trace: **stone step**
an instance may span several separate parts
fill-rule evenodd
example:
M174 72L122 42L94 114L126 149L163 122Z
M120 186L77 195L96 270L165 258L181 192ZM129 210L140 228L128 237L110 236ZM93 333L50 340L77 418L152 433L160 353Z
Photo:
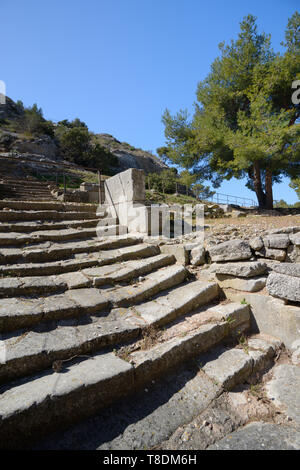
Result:
M50 188L46 185L36 185L38 184L20 182L18 183L19 184L6 182L7 183L1 184L1 187L7 191L32 191L41 192L50 191Z
M94 237L83 240L75 240L63 242L42 242L20 248L14 247L0 247L0 263L4 264L17 263L39 262L61 260L72 257L74 255L81 253L88 253L99 252L103 243L103 242Z
M152 317L146 316L137 322L129 308L116 321L106 321L102 319L86 324L78 324L74 326L55 326L51 331L22 331L15 334L9 334L6 338L2 338L2 350L6 351L5 362L0 369L0 382L3 383L9 380L28 375L51 366L54 361L66 359L75 355L91 353L107 346L111 346L126 342L138 337L141 331L151 325L158 325ZM179 315L183 315L200 306L208 303L218 296L218 286L208 282L206 287L202 282L196 281L186 286L186 291L181 287L175 287L172 291L173 298L176 294L180 300L180 307L171 307L173 314L169 311L165 311L160 317L160 324L165 324ZM242 313L247 314L249 306L242 306L238 304L231 304L231 309L221 313L224 317L232 320ZM205 321L208 317L215 320L223 317L215 310L209 309L201 314ZM170 301L170 293L162 292L157 300L162 305ZM137 307L141 311L150 307L148 302ZM190 297L193 291L193 298ZM48 346L45 352L45 345Z
M143 281L131 286L124 286L110 292L109 297L111 304L116 307L126 307L143 302L148 299L156 295L160 292L182 283L187 279L189 273L184 266L176 265L164 268L145 277Z
M68 289L67 282L62 278L58 276L37 276L35 277L26 277L22 278L18 277L14 277L0 278L0 298L6 298L19 296L42 295L48 295L54 293L63 292ZM79 275L81 273L73 273Z
M112 353L96 355L75 364L70 362L67 371L63 374L48 371L26 381L16 383L1 394L0 403L0 415L1 419L0 434L0 447L13 447L15 443L20 443L20 436L24 433L23 439L30 440L37 434L56 429L64 425L67 416L70 423L78 419L78 411L81 418L91 414L111 402L131 391L134 383L133 367L125 361L121 360ZM54 424L54 415L57 415Z
M81 272L89 279L90 279L93 286L97 287L109 284L124 282L128 282L152 271L175 263L176 259L173 255L158 254L158 255L141 260L128 261L123 263L119 263L98 267L85 269Z
M113 236L117 236L127 234L128 230L127 226L121 225L114 225L102 226L98 225L97 228L97 236L101 238L102 237Z
M116 224L110 224L104 226L98 225L97 228L97 235L100 239L101 238L108 236L115 236L122 235L126 234L128 230L127 226Z
M106 308L111 306L120 307L130 304L138 304L163 291L181 283L185 280L188 274L187 270L182 266L176 265L164 268L146 276L143 281L136 284L136 286L130 286L108 289L85 288L70 290L64 293L41 298L31 298L27 297L2 299L0 306L0 333L16 330L47 321L78 317L85 315L98 314Z
M13 194L9 194L1 192L1 198L3 200L10 198L9 199L16 202L20 201L24 202L26 200L29 202L35 202L33 201L43 202L47 203L54 202L58 199L51 195L43 197L37 195L35 200L32 195L28 197L26 197L23 195ZM1 191L1 187L0 190Z
M14 184L7 183L5 183L0 186L2 186L4 190L8 191L27 192L38 192L36 193L49 192L50 188L46 185L47 186L37 186L30 184L25 183L27 184L22 183L18 184L12 183Z
M42 187L40 188L46 187L51 183L32 180L27 179L23 179L17 180L8 176L5 175L5 176L0 175L0 181L3 177L4 181L4 184L7 184L15 186L21 186L25 187L29 186L36 187Z
M73 229L68 229L54 230L48 231L46 230L36 231L30 234L21 234L17 232L6 233L0 233L0 246L6 246L29 245L46 241L58 242L67 240L87 238L96 237L96 227L92 228L88 228L79 230Z
M50 189L46 188L29 188L15 187L4 185L1 188L4 193L9 194L14 194L28 196L33 196L34 198L45 195L50 195L51 197L51 193Z
M222 347L207 355L202 358L202 369L211 379L225 390L229 391L239 384L244 382L251 374L264 370L270 366L270 362L283 343L276 338L262 334L251 337L237 348L230 349Z
M174 367L184 360L194 357L211 349L222 343L227 338L232 338L244 331L248 330L250 326L250 311L249 306L237 304L230 304L213 308L205 310L201 309L198 313L194 313L175 322L161 332L160 332L156 341L149 341L149 347L145 340L136 345L140 348L128 354L127 360L135 366L135 378L136 384L143 384L145 376L149 380L154 379L166 369Z
M108 224L117 223L117 219L111 218L103 219L95 218L95 219L68 221L57 222L45 221L21 222L10 223L6 223L0 222L0 233L3 232L7 233L11 232L26 233L30 233L35 231L48 230L56 230L74 228L83 228L96 227L99 223L104 225Z
M0 248L0 264L37 262L44 262L61 260L69 258L77 254L86 253L92 253L99 252L106 249L122 246L122 242L124 239L124 245L127 245L127 239L132 237L125 235L121 235L121 236L105 239L105 236L102 240L95 237L83 240L75 240L63 242L45 242L32 245L28 245L22 248L12 247L4 248ZM142 239L132 239L137 241Z
M29 200L37 201L40 198L46 199L47 198L55 200L50 190L43 191L37 190L25 190L27 191L16 190L12 188L10 189L6 189L2 187L1 186L1 190L3 197L3 198L8 199L12 198L13 199L17 197L22 200L23 199L24 201Z
M59 326L49 331L42 332L30 331L11 336L1 341L2 351L5 347L5 363L2 363L0 369L0 382L1 384L27 376L46 369L51 368L56 361L63 361L76 355L84 355L94 353L109 346L113 346L131 341L138 337L142 328L138 325L134 325L127 321L119 319L112 321L103 321L101 320L87 324L79 324L76 326Z
M47 202L51 202L55 203L57 200L50 190L42 190L42 191L34 189L30 190L23 190L11 188L7 189L1 186L1 200L8 200L11 202L16 202L16 198L18 202L28 202L26 201L39 202L40 200L45 203Z
M0 401L0 415L1 419L0 434L0 441L2 446L24 444L24 439L29 440L61 427L65 427L98 411L120 398L126 396L152 380L166 374L170 370L187 360L207 351L218 344L225 338L235 333L238 323L243 324L245 320L249 323L250 314L244 312L247 306L243 306L242 320L235 325L226 321L222 321L224 315L219 312L219 320L214 323L201 324L200 318L193 324L186 319L164 331L159 339L160 343L153 345L148 349L144 349L128 354L125 360L118 356L119 352L95 354L87 358L73 357L66 363L57 364L57 372L48 370L44 373L19 380L2 387Z
M27 186L27 185L39 187L47 187L49 183L45 181L46 182L33 179L26 179L22 178L18 179L14 178L9 175L3 174L2 172L1 163L0 165L0 181L3 181L4 184L8 184L16 186L20 185L21 186Z
M24 195L26 198L29 194L30 195L35 199L37 195L38 196L47 195L52 195L51 190L48 188L33 188L35 187L30 188L16 187L12 187L5 185L1 185L1 187L2 193L7 194L7 195L9 199L9 195Z
M74 211L79 212L91 212L95 214L97 209L97 204L84 204L61 202L49 202L27 201L17 201L6 200L4 201L0 201L0 209L9 208L15 211L52 211L52 210L60 212L70 212Z
M19 277L10 277L0 278L0 298L6 298L19 296L46 295L54 293L64 292L69 289L74 289L112 284L119 282L128 282L133 279L158 269L174 263L175 259L173 256L160 254L155 256L138 261L129 261L101 267L86 269L80 272L71 272L66 274L62 274L49 276Z
M177 287L167 293L163 296L159 296L154 300L135 306L133 309L129 309L132 313L132 315L136 315L150 325L156 327L160 327L182 315L203 305L208 304L219 296L219 288L217 283L213 282L194 281L179 287Z
M8 187L24 189L37 189L35 190L44 189L48 189L48 186L50 185L43 183L38 183L40 184L30 181L26 181L22 180L18 181L8 180L4 181L3 186Z
M23 276L52 275L72 272L81 269L97 266L102 266L128 260L142 258L152 256L159 254L159 248L155 245L140 244L141 240L133 237L127 237L127 239L120 239L119 243L103 243L101 253L82 253L70 259L45 263L31 263L15 264L4 266L0 266L0 275L5 276ZM114 247L117 249L108 250Z
M53 210L38 210L34 211L12 210L2 210L0 213L0 222L19 221L42 220L69 220L90 219L94 219L96 215L92 212L85 212L81 211L65 212Z
M153 449L164 454L166 450L179 452L210 449L209 445L227 434L227 449L231 440L232 432L240 426L249 421L247 414L240 411L245 408L253 415L253 400L247 405L247 391L240 392L236 389L229 393L223 392L224 387L203 372L203 355L199 355L188 362L176 367L175 371L167 374L160 378L146 385L147 389L143 388L131 396L116 403L89 419L62 432L58 432L34 445L34 450L83 450L114 451L118 449L132 451L147 449ZM251 448L246 436L230 445L230 449L245 448ZM240 385L244 379L237 367L236 385ZM246 378L247 382L255 384L255 375L251 369L252 376ZM265 438L264 444L257 447L269 449ZM293 426L284 426L293 431ZM212 352L217 358L217 351ZM243 388L250 388L248 384ZM135 412L142 409L141 413ZM214 445L214 449L220 448Z

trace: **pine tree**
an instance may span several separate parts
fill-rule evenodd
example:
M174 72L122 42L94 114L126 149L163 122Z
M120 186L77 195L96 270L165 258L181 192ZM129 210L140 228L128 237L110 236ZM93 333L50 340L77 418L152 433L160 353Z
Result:
M167 109L163 116L167 145L159 150L160 155L190 170L203 179L211 179L216 188L223 179L235 177L239 179L246 177L248 187L256 192L260 208L272 209L273 205L272 185L284 176L295 178L300 175L299 169L300 151L300 106L292 102L292 82L300 78L300 15L296 12L289 21L285 36L285 53L277 54L271 49L270 36L258 33L255 16L249 15L242 20L238 39L227 46L223 43L219 45L221 54L212 64L210 73L206 79L198 84L196 105L193 117L189 120L187 112L182 110L173 117Z

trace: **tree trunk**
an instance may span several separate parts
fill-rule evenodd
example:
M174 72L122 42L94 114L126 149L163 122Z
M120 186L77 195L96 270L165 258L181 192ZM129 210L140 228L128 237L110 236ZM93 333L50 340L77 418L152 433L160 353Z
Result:
M266 171L265 178L266 198L266 208L270 210L273 209L273 200L272 181L272 171L271 169L267 169Z
M266 207L266 196L264 192L262 187L261 176L260 166L258 161L255 161L253 165L253 180L255 192L256 193L259 205L259 208L262 209Z

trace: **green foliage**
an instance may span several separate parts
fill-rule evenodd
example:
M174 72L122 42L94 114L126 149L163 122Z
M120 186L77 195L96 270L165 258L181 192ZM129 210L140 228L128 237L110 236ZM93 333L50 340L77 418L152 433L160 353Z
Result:
M171 168L164 170L160 173L153 173L148 175L146 179L146 184L148 189L153 189L161 193L166 194L172 194L180 192L181 193L185 192L186 194L192 191L199 199L207 199L213 195L215 192L210 190L209 186L205 186L200 183L196 183L198 176L194 174L191 174L188 170L184 170L178 175L176 168Z
M160 173L152 173L147 176L146 183L149 189L153 189L159 192L171 194L176 192L176 180L177 170L173 168L173 169L164 170Z
M88 162L89 162L88 166L98 168L100 164L100 170L106 174L111 174L111 167L117 166L118 160L116 156L112 154L106 149L99 144L97 142L92 148L90 152Z
M75 118L74 120L70 122L70 121L66 119L58 122L57 125L69 128L88 128L86 124L78 118Z
M195 183L197 179L197 175L192 174L187 170L183 170L180 174L179 182L183 185L190 189L191 187L192 189L192 185L195 184Z
M94 143L93 135L89 131L85 123L83 123L78 119L76 119L70 123L70 122L66 120L59 123L56 132L56 136L65 159L86 167L95 168L99 169L107 174L110 173L110 167L117 164L117 158L102 146L98 143Z
M60 133L59 138L60 145L62 152L66 159L75 163L85 165L90 145L90 138L88 130L85 128L75 127L67 128L65 131Z
M207 200L211 198L215 193L215 191L212 191L209 186L204 186L204 185L200 183L197 183L193 185L192 189L198 199L203 200Z
M282 199L278 201L274 204L274 208L287 208L290 206Z
M293 204L289 204L285 201L282 199L281 199L274 204L274 208L299 208L300 206L300 201Z
M24 115L17 120L10 123L10 127L19 132L25 133L34 136L47 135L54 138L54 127L52 122L44 119L42 109L38 107L35 103L32 107L24 108L23 103L20 101L16 102L20 107L24 109Z
M194 205L200 202L195 198L191 196L188 196L184 194L168 194L156 191L153 193L152 191L146 190L146 200L151 203L163 203L171 205L172 204L180 204L178 205L190 204Z
M300 199L300 178L296 178L291 181L290 186L292 188L296 191L299 201Z
M24 106L23 102L21 100L17 100L16 103L16 104L20 109L24 110L25 109Z
M181 110L172 117L167 109L163 116L167 145L158 149L159 156L166 161L171 161L191 170L202 179L210 178L216 188L223 179L247 177L247 186L256 192L261 207L272 207L272 183L279 182L283 175L296 178L299 174L300 146L300 127L298 121L300 114L300 106L292 103L291 99L292 91L291 86L293 81L300 78L300 44L299 37L300 15L296 12L289 21L286 33L285 54L275 54L270 47L270 36L257 33L256 18L249 14L242 22L238 39L228 45L220 44L220 56L213 62L210 73L206 79L198 84L195 111L191 121L186 111Z

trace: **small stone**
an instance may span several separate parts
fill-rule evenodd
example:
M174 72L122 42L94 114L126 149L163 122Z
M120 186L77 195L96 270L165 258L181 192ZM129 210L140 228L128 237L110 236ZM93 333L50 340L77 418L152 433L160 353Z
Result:
M203 265L205 262L205 249L201 246L197 246L191 250L191 264L195 266Z
M263 241L261 237L255 237L254 239L249 241L250 246L253 250L257 251L261 250L264 246L264 245Z

